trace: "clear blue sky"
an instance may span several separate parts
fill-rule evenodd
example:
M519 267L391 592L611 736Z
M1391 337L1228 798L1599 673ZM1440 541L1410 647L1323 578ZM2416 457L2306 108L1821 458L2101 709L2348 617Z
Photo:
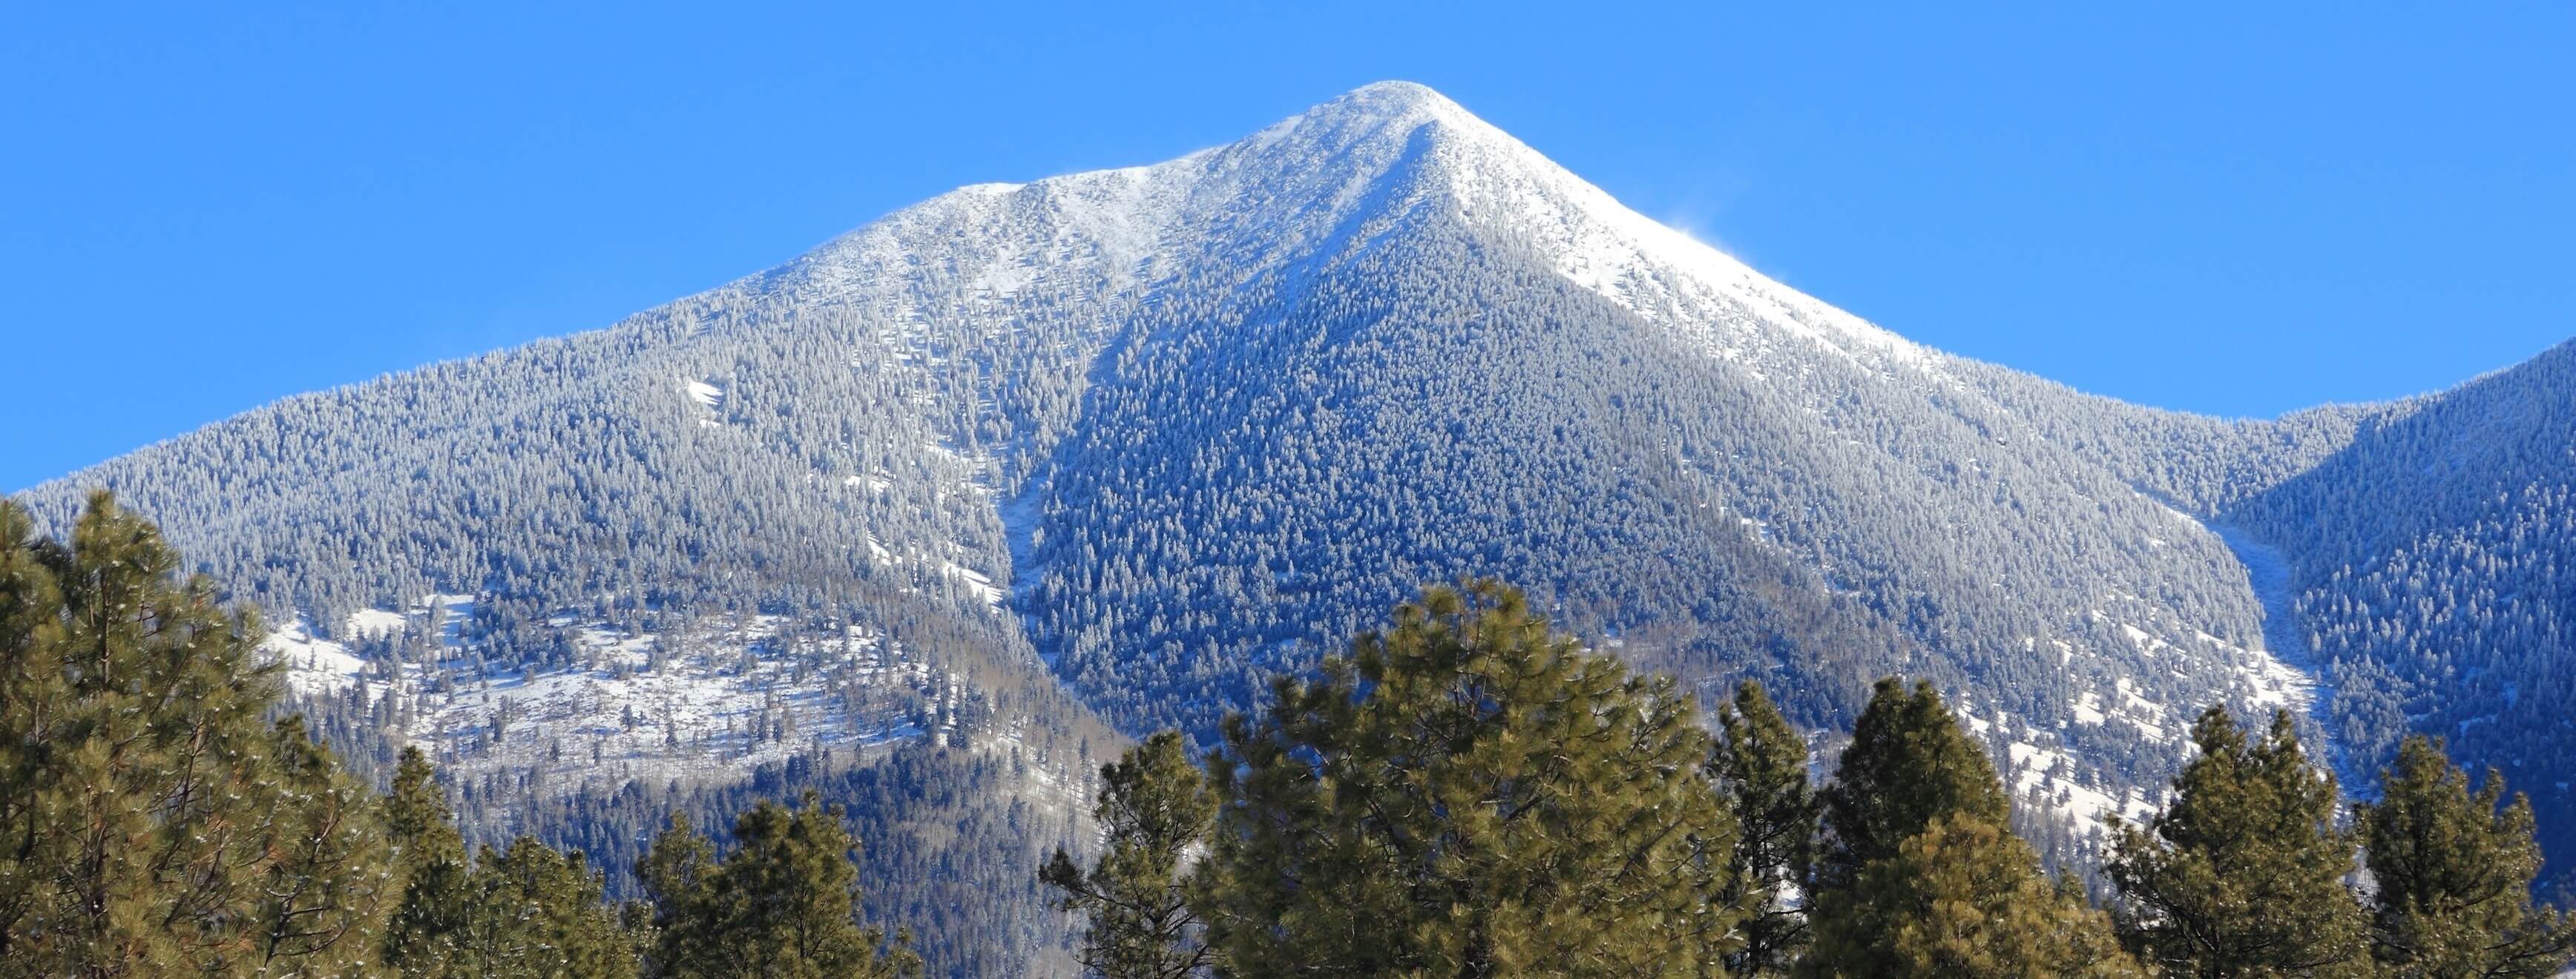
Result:
M528 5L18 4L0 23L0 375L0 489L20 487L292 393L585 328L780 262L876 215L956 185L1158 160L1231 139L1358 84L1395 77L1429 83L1644 212L1700 234L1794 285L1919 340L2144 403L2230 415L2269 415L2321 401L2376 399L2446 386L2575 336L2576 8L2565 4L2032 5L1964 12L1945 5L1676 4L1666 10L1595 3L1496 12L1381 2L1240 9L863 5L736 11L616 3L526 12Z

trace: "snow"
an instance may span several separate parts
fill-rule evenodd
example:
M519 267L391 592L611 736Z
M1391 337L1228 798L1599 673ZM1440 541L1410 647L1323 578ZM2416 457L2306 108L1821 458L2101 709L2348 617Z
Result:
M941 683L869 629L849 625L837 639L820 639L778 615L731 616L710 620L680 635L633 632L564 611L548 622L570 634L586 665L568 670L475 672L466 627L475 603L471 595L432 594L415 601L405 613L370 608L350 615L346 632L370 636L425 628L435 636L434 653L425 661L371 666L342 643L317 638L304 616L269 635L263 647L285 664L286 683L300 696L338 695L364 683L371 698L394 697L406 701L410 722L395 739L437 746L441 765L463 775L495 771L542 771L550 791L613 786L633 777L734 779L761 765L820 749L867 750L925 734L904 713L920 692ZM798 661L844 671L860 688L886 691L865 699L874 706L855 713L817 684L793 684ZM774 721L781 733L758 739L753 730Z
M2008 744L2007 768L2014 795L2025 804L2051 808L2068 816L2080 827L2098 826L2114 816L2131 821L2143 821L2157 812L2157 806L2132 790L2120 789L2116 795L2081 780L2051 773L2057 771L2080 772L2067 754L2026 742Z
M386 634L403 630L406 620L401 613L375 609L366 609L352 614L348 621L348 631L351 635L360 637Z
M302 696L341 692L360 681L365 664L343 644L315 637L308 619L299 615L288 626L270 632L259 647L285 665L285 678L290 690Z
M1433 148L1460 209L1470 217L1496 222L1555 256L1559 275L1649 318L1697 333L1708 354L1732 360L1774 346L1763 330L1783 332L1828 351L1859 360L1932 370L1933 357L1927 349L1789 288L1703 242L1634 211L1532 149L1427 88L1400 82L1367 86L1314 111L1322 113L1344 106L1387 114L1389 127L1439 131Z
M2288 564L2279 550L2232 527L2210 524L2207 529L2225 544L2243 568L2263 616L2261 646L2244 659L2239 671L2250 690L2249 699L2253 704L2316 714L2332 694L2323 684L2322 672L2316 668L2297 620ZM2347 779L2347 784L2367 784Z
M948 577L963 582L967 588L984 601L988 607L998 609L1003 603L1006 594L994 584L989 576L949 561L941 561L941 573Z
M2098 693L2088 691L2080 696L2072 706L2072 710L2076 723L2091 726L2100 726L2108 717L2102 709L2101 699Z
M691 380L684 383L684 387L690 398L702 406L711 409L719 409L725 394L724 389L703 381Z

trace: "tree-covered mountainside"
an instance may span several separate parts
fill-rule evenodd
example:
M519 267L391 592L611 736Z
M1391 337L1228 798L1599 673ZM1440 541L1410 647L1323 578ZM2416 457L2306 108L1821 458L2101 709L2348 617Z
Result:
M2273 539L2290 558L2298 636L2335 688L2328 729L2351 767L2366 772L2390 763L2402 738L2412 730L2446 738L2455 757L2470 768L2494 767L2535 788L2544 842L2560 848L2576 846L2576 811L2566 786L2576 781L2576 678L2565 669L2576 646L2576 342L2446 392L2389 406L2368 417L2344 450L2231 509L2225 518Z
M1002 865L996 845L1038 853L1080 835L1097 764L1146 731L1175 726L1203 746L1278 673L1305 670L1423 582L1493 574L1521 583L1557 622L1714 703L1756 678L1803 732L1848 731L1883 674L1931 681L1994 755L2020 822L2051 860L2101 854L2100 815L2150 811L2189 754L2187 731L2202 704L2313 714L2349 782L2364 782L2406 731L2431 731L2532 788L2544 838L2571 822L2560 759L2576 757L2558 660L2576 610L2556 566L2570 539L2570 349L2439 396L2240 423L2138 408L1907 343L1643 218L1432 91L1394 82L1362 88L1237 142L1151 166L963 188L883 218L788 264L596 330L283 401L27 491L18 499L59 530L94 486L156 520L228 599L266 611L292 694L360 772L383 774L404 744L431 748L476 839L577 840L618 873L674 799L719 819L744 789L844 791L860 825L902 827L866 858L927 867ZM871 888L872 903L957 901L963 920L976 972L1061 962L1062 921L1019 883L941 891L907 878Z

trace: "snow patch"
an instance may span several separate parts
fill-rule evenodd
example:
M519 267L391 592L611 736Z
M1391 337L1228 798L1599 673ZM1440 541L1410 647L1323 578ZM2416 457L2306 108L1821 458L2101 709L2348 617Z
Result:
M299 615L286 627L272 631L258 647L283 664L286 682L290 691L307 696L344 691L361 681L365 663L343 644L315 637L308 619Z
M724 389L703 381L691 380L685 382L684 388L691 399L700 405L711 410L720 409L725 395Z

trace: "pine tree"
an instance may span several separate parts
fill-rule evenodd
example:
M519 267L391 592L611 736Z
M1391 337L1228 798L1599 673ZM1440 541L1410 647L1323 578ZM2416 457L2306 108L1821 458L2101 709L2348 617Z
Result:
M1518 591L1488 580L1457 591L1437 587L1398 611L1391 631L1362 637L1311 681L1276 679L1273 706L1262 720L1229 719L1223 751L1209 761L1211 782L1224 802L1193 903L1233 975L1514 975L1693 974L1715 969L1733 945L1736 912L1709 901L1733 847L1734 829L1701 770L1710 746L1689 702L1667 680L1633 676L1616 660L1554 633Z
M1894 856L1900 844L1939 817L1955 815L1999 825L2007 823L2010 805L1983 747L1965 731L1928 682L1918 682L1910 693L1899 679L1879 679L1869 703L1855 725L1853 739L1839 759L1835 781L1821 792L1827 836L1817 860L1816 879L1820 891L1847 890L1870 861Z
M1938 817L1899 844L1895 854L1865 864L1838 913L1818 917L1814 947L1797 966L1798 975L1860 979L2045 979L2064 976L2108 979L2146 976L2134 958L2119 946L2107 916L2087 904L2075 888L2053 885L2038 869L2036 853L2010 831L1990 821L1955 813Z
M447 976L466 923L470 897L470 870L464 844L428 759L416 746L402 751L384 808L386 834L405 882L402 897L387 927L382 960L406 979L434 979Z
M1105 852L1087 875L1060 846L1041 873L1041 880L1063 892L1059 907L1088 917L1080 960L1087 971L1109 979L1176 979L1201 973L1213 965L1213 950L1200 940L1198 921L1187 905L1183 862L1206 838L1217 808L1201 774L1190 762L1180 733L1164 730L1101 769L1103 784L1093 813L1107 835Z
M698 961L714 953L699 940L706 937L696 930L674 931L680 917L690 911L690 905L716 865L717 855L713 843L696 830L687 812L674 810L668 817L668 825L634 865L646 911L640 924L646 946L657 950L650 958L655 969L663 962Z
M655 918L662 923L653 958L659 975L698 977L760 977L764 979L833 979L919 975L922 966L901 935L889 951L882 930L860 926L858 872L852 855L858 845L845 827L846 812L839 806L825 807L810 790L796 809L765 801L737 817L733 851L709 869L686 821L678 821L654 844L647 883L668 906L657 904ZM687 893L661 897L685 886Z
M1758 682L1747 680L1738 688L1732 711L1720 714L1721 735L1708 763L1709 777L1723 795L1739 831L1718 901L1723 906L1745 909L1744 948L1727 956L1728 973L1740 976L1781 975L1809 943L1805 909L1790 901L1791 892L1805 889L1821 810L1808 781L1806 740L1783 717Z
M44 852L35 845L46 839L39 818L39 797L48 792L56 774L50 746L58 717L71 700L70 679L60 660L64 652L65 610L53 569L61 561L52 542L38 539L28 515L12 502L0 498L0 857L0 949L0 962L32 962L43 939L21 939L21 930L31 915L46 916L48 865L37 861Z
M399 879L380 819L379 803L371 789L341 769L329 750L308 737L301 715L281 719L275 727L275 760L285 790L268 848L273 855L257 912L259 972L263 975L361 976L377 973L386 919L400 898Z
M469 880L463 922L454 942L449 975L494 979L629 979L638 975L640 965L613 911L602 902L603 882L579 851L559 852L534 839L522 836L501 853L484 852Z
M2383 773L2381 800L2359 807L2366 858L2375 886L2372 898L2372 951L2386 975L2406 977L2539 977L2557 975L2576 958L2576 924L2555 908L2533 905L2530 888L2542 862L2529 801L2519 793L2505 806L2502 775L2491 769L2473 794L2466 774L2446 759L2440 742L2415 735L2404 740L2394 768Z
M2168 976L2331 976L2368 974L2366 914L2343 880L2355 870L2356 836L2335 826L2337 791L2333 777L2307 763L2288 714L2276 711L2268 734L2252 741L2222 706L2211 706L2196 722L2191 735L2200 753L2175 780L2175 802L2144 827L2120 826L2106 873L2126 903L2120 919L2124 940L2151 967Z
M105 977L178 971L222 975L259 967L262 893L281 869L272 842L291 835L300 808L281 801L275 734L262 718L275 696L271 671L257 667L258 622L251 615L224 613L204 580L177 581L178 557L149 522L123 512L100 492L75 524L69 548L37 539L16 505L0 500L0 660L9 737L0 814L8 819L0 949L13 969L29 974Z

